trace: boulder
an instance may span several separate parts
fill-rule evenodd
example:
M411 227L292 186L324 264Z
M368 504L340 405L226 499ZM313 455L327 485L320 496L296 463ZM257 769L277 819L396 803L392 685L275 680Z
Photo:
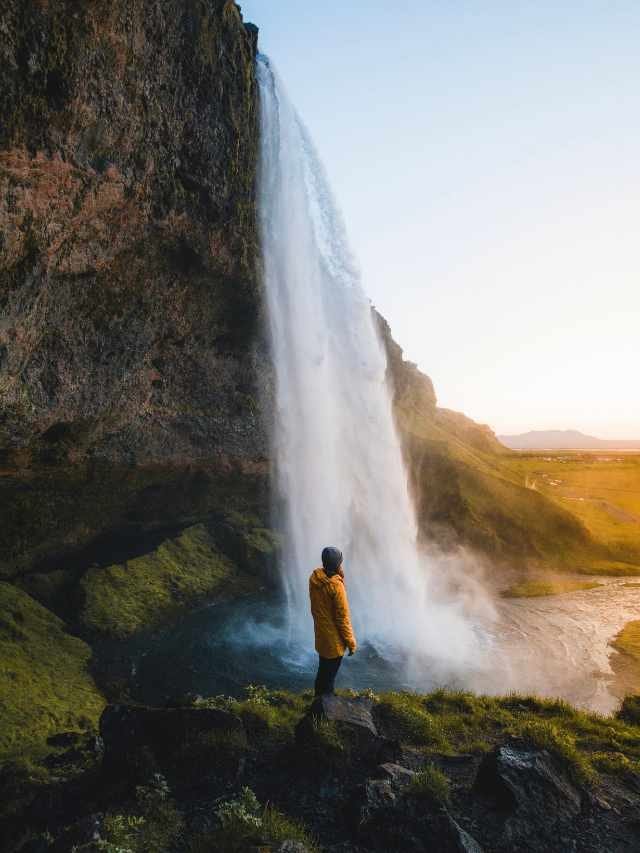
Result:
M400 851L407 853L482 853L482 848L451 816L446 808L434 801L412 796L403 791L414 774L410 771L397 765L390 764L380 768L387 775L386 779L369 779L353 791L348 808L348 813L351 830L357 842L369 850L382 851Z
M225 710L206 708L153 708L119 704L108 705L100 718L100 732L104 745L103 769L108 775L146 778L157 766L166 769L179 756L189 749L198 751L198 746L216 733L243 735L244 731L241 719Z
M505 745L498 747L483 759L474 782L474 792L490 804L498 819L499 833L504 844L512 844L521 839L535 838L538 842L530 849L541 850L548 849L557 832L556 827L571 823L583 809L583 794L553 756L546 750Z
M382 750L388 743L386 739L379 735L372 714L372 701L364 697L350 698L332 695L324 695L315 699L309 711L298 724L295 731L296 742L303 748L313 743L318 723L327 722L334 724L338 736L349 744L352 759L379 760Z
M523 749L510 746L500 746L484 758L479 768L474 787L476 793L491 800L501 809L509 813L530 813L551 815L555 818L567 817L572 818L580 812L582 807L582 794L558 763L546 750Z
M367 730L372 736L377 737L378 733L372 714L373 701L365 697L348 698L330 694L326 694L315 699L311 707L311 715L320 718L332 721L344 727L359 730Z

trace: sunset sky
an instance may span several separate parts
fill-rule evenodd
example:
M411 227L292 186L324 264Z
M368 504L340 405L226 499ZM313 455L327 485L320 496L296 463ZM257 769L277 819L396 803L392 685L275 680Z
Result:
M297 3L292 0L245 0L243 16L261 27L260 45L278 67L324 161L362 270L364 288L389 322L406 355L433 378L440 404L463 412L502 433L551 428L575 428L605 437L640 439L640 3L594 0L515 2L508 0L426 0Z

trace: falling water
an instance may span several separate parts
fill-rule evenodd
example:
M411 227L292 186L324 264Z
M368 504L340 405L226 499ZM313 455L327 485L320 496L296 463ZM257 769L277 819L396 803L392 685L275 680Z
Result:
M281 574L287 596L291 642L309 646L311 629L308 602L308 574L318 563L322 547L332 543L344 551L346 576L356 635L385 657L407 662L424 659L444 677L463 671L476 654L477 638L459 603L443 598L435 565L419 555L416 542L416 525L386 380L386 356L347 241L344 225L309 134L292 106L270 60L260 56L258 65L261 105L260 220L266 295L276 379L276 405L273 441L280 522L286 535Z

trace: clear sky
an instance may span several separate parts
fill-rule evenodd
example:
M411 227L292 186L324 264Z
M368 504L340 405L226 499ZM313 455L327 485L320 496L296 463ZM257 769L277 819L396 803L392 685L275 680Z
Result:
M329 0L311 3L288 0L244 0L243 16L260 27L260 48L274 60L322 156L343 213L368 295L388 320L406 355L432 377L440 403L491 425L498 433L553 428L575 428L606 437L640 439L640 1L634 0Z

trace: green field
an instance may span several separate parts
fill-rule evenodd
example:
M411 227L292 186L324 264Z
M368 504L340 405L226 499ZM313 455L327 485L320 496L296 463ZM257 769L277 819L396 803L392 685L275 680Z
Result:
M538 492L576 517L588 531L593 541L610 552L611 559L593 565L592 570L624 574L627 568L640 565L640 453L626 452L563 452L518 453L505 463L522 481L528 489Z

